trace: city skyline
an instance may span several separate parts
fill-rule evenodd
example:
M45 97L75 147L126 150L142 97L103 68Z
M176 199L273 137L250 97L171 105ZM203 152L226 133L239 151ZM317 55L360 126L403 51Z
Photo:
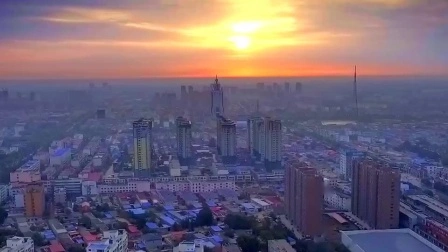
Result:
M445 45L448 41L448 24L446 17L448 2L436 0L417 1L411 0L371 0L359 2L350 0L329 1L287 0L274 3L268 0L258 1L238 1L234 0L218 1L119 1L97 2L87 1L65 2L35 1L31 3L7 0L2 2L1 17L0 51L4 56L0 62L0 79L110 78L189 77L214 76L217 72L222 77L269 76L348 76L352 74L353 65L358 64L363 75L445 75L448 64Z

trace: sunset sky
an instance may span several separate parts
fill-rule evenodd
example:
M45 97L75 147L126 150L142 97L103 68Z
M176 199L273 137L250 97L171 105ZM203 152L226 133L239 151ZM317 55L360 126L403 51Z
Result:
M0 79L65 78L133 78L152 77L213 76L217 73L221 76L288 76L351 75L355 63L363 75L448 75L448 0L109 0L105 1L93 0L0 0Z

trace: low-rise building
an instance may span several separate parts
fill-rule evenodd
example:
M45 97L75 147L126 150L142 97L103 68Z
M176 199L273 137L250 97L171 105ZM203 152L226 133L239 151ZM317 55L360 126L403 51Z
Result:
M0 249L0 252L34 252L34 244L33 240L29 237L18 237L16 236L11 238L7 239L6 244L6 246Z
M124 252L128 251L128 236L126 230L121 229L119 230L112 230L103 232L103 239L89 243L86 249L87 252Z
M202 240L196 239L198 240L190 241L185 241L181 242L178 246L173 249L173 252L204 252L204 245Z

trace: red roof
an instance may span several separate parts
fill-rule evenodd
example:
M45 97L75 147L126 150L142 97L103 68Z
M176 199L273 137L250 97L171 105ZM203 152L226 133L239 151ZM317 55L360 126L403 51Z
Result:
M98 182L101 180L102 176L103 175L99 172L90 172L88 175L88 180Z
M98 237L97 236L92 234L89 232L84 232L80 235L82 235L84 241L87 243L94 241L97 241L98 239Z
M61 244L60 243L57 243L53 244L49 246L50 252L65 252L65 250Z
M133 225L129 225L128 227L128 231L131 233L138 233L139 231L137 227Z

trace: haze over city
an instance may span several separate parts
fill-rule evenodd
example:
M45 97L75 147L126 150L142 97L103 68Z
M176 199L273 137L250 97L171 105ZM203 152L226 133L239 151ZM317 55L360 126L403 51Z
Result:
M285 0L281 1L259 0L217 0L201 1L197 0L105 1L26 1L4 0L0 2L0 54L0 79L59 79L177 77L200 77L213 76L217 73L221 76L347 76L352 74L353 65L359 65L363 75L446 75L448 64L448 16L448 2L443 0L367 0L363 1L347 0Z
M442 252L448 249L448 0L71 0L0 0L0 252Z

